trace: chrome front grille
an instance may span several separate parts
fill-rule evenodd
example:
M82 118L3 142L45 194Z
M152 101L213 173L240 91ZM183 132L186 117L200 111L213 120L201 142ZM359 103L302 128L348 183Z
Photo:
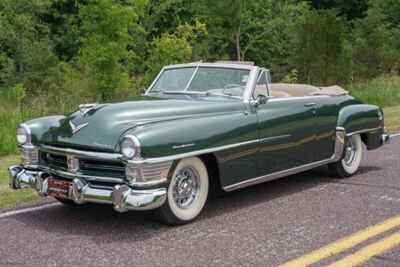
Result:
M122 162L114 161L97 160L93 159L78 158L79 160L79 173L83 175L103 177L125 178L125 167ZM49 152L40 152L40 164L55 170L68 171L68 167L67 156Z
M63 155L53 154L49 153L45 153L41 152L40 155L40 163L45 165L51 168L62 170L66 171L68 169L67 162L67 157Z
M150 186L166 182L173 162L172 160L164 162L136 162L138 163L124 162L121 154L113 153L91 152L57 147L43 146L39 148L40 153L39 156L40 160L38 169L50 173L55 177L59 177L63 179L71 179L80 178L92 184L106 186L124 183L128 183L133 186Z
M83 174L97 176L109 176L119 178L125 178L125 167L123 163L121 162L102 161L98 160L86 159L81 159L80 162L80 169Z

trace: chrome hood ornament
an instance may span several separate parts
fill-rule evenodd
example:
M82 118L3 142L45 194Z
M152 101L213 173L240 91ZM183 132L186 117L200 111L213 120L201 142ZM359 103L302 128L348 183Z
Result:
M85 127L90 123L87 122L79 125L75 125L71 122L73 121L69 121L70 126L72 130L73 135L74 134L81 130L81 129Z
M90 111L91 110L95 109L98 105L98 103L91 103L87 104L83 104L79 105L79 109L82 114L83 115L84 115Z

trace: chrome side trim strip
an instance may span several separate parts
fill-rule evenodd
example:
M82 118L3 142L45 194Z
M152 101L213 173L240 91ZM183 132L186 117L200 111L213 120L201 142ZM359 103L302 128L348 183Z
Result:
M234 184L223 187L224 190L229 192L230 191L236 190L242 188L273 180L283 177L306 171L326 164L333 162L333 158L329 158L324 160L296 167L286 170L281 171L266 175L254 178L247 180Z
M216 147L209 148L173 155L162 157L142 159L138 159L128 160L124 161L128 164L139 164L137 165L145 164L156 163L175 160L204 154L211 153L233 148L259 143L261 141L258 139L237 143ZM86 151L53 147L51 146L44 145L39 148L41 151L63 155L71 155L79 157L79 156L87 158L98 159L102 159L115 161L119 160L119 161L123 160L122 154L116 153L101 153Z
M357 134L363 133L374 132L379 130L383 128L381 127L376 127L378 128L373 128L367 129L356 131L349 133L346 134L346 136L351 136Z
M95 152L78 150L66 148L61 148L45 145L39 146L39 150L46 152L53 153L61 155L70 155L79 157L79 156L87 158L97 159L101 159L113 161L121 160L122 159L122 155L118 153L113 153Z
M291 137L291 135L289 134L286 135L276 136L260 139L259 141L260 145L262 143L266 143L270 141L273 141L277 140Z
M198 150L190 152L173 155L169 156L154 158L141 159L128 161L128 164L138 164L153 163L157 163L167 161L171 161L188 157L198 156L199 155L211 153L243 146L259 143L260 139L257 139L253 140L222 146L205 149Z

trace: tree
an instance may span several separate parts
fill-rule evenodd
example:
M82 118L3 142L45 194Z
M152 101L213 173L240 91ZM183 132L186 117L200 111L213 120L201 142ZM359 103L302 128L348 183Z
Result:
M79 16L82 22L81 30L82 34L81 40L82 44L78 60L80 66L91 77L95 84L95 88L103 101L112 98L118 90L126 89L129 85L129 78L127 66L127 62L130 58L135 57L135 51L129 49L131 44L135 42L134 36L129 33L134 32L139 32L141 27L138 22L138 13L146 4L146 0L136 1L125 1L117 2L110 0L98 0L85 5L80 5Z
M375 77L381 73L390 72L398 67L400 54L396 48L396 42L395 33L387 21L387 17L377 8L370 8L368 14L364 19L356 21L355 24L352 36L353 50L353 57L355 68L355 74L357 78L369 79Z
M296 52L295 63L299 72L301 80L309 83L327 85L338 83L344 83L347 78L342 76L346 69L346 62L342 62L347 58L345 51L346 31L344 22L338 17L335 10L322 10L318 11L312 10L298 26L296 46Z
M319 9L337 9L340 16L343 16L349 20L357 19L359 18L363 18L368 8L368 0L309 0L314 8ZM395 1L397 0L392 0Z
M49 90L46 81L53 69L57 67L58 61L56 57L50 49L48 38L48 26L41 21L41 16L47 12L50 2L48 1L33 1L23 0L19 1L3 0L0 4L0 87L7 88L13 87L17 84L23 84L30 95Z
M205 35L206 33L205 25L197 21L194 25L185 24L178 27L175 33L165 33L153 40L150 47L149 59L145 62L148 68L148 72L146 76L146 81L148 82L160 71L163 66L173 64L187 62L193 60L193 48L198 39Z

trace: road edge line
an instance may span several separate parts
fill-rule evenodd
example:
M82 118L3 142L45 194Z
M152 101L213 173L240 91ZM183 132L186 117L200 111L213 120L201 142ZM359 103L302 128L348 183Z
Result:
M0 213L0 219L9 217L23 213L25 213L40 210L62 205L63 204L57 203L49 203L51 204L46 204L39 206L14 210L2 213Z

